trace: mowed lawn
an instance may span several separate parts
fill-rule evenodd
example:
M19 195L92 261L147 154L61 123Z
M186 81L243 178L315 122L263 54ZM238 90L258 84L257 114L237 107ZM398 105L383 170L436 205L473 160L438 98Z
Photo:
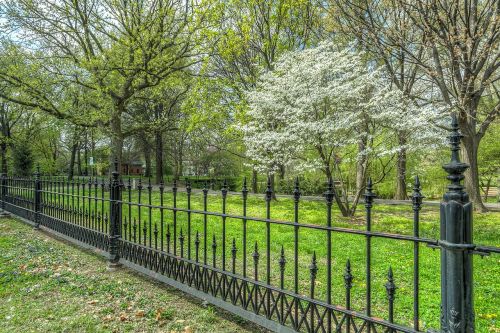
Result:
M107 272L105 260L101 257L51 238L42 232L35 232L31 227L12 219L0 219L0 332L134 332L262 332L258 327L251 325L236 317L218 310L210 306L203 306L200 302L180 292L126 269L111 272Z
M387 318L387 299L385 287L388 269L392 267L396 287L395 322L411 326L413 314L413 242L372 237L372 312L375 317ZM354 280L352 294L353 310L365 311L366 287L366 236L332 232L332 304L345 306L345 292L343 276L346 262L350 259ZM128 205L128 192L123 192L124 235L128 239L132 238L130 232L136 225L136 241L144 242L144 231L147 246L151 235L151 245L161 248L161 231L163 227L163 246L167 250L166 232L170 228L171 239L170 251L173 251L173 195L168 190L163 196L163 220L159 204L161 200L158 189L152 189L150 209L148 190L143 189L140 202L146 206ZM500 256L494 255L484 258L474 257L475 299L477 332L500 332ZM316 253L318 269L314 298L326 300L326 286L327 240L326 231L300 227L298 249L299 293L309 296L310 284L310 267L312 256ZM204 225L204 214L177 211L176 226L177 254L180 254L180 231L184 238L184 256L188 256L188 218L191 226L191 258L195 257L195 239L198 231L200 239L199 257L203 261L205 238L207 245L207 260L211 265L213 258L213 237L216 241L216 265L222 267L222 232L223 218L219 216L207 216L207 236L203 233ZM422 329L439 328L440 280L440 267L439 250L431 249L422 244L420 250L420 320ZM294 290L294 226L271 224L270 258L271 264L271 284L279 286L279 262L282 246L287 260L285 270L285 289ZM413 235L413 213L411 205L388 205L374 204L372 212L372 231ZM242 275L243 231L241 195L228 195L226 203L226 269L231 270L231 254L233 239L236 246L236 272ZM259 260L258 267L260 280L266 280L266 222L247 221L247 275L254 276L253 254L258 243ZM483 214L474 213L474 243L483 245L500 246L500 212L492 212ZM299 223L326 226L326 206L323 200L302 200L299 204ZM420 237L439 239L439 207L423 205L420 215ZM343 218L334 204L332 215L332 225L338 227L366 230L365 206L361 203L354 218ZM271 202L271 220L294 221L294 201L288 198L280 198ZM247 204L247 217L266 218L266 203L262 195L250 195ZM210 191L207 202L207 211L221 213L223 207L220 191ZM202 193L193 193L190 200L191 210L204 210ZM177 207L186 209L188 205L186 193L181 190L177 195ZM139 199L138 191L131 191L131 202L137 203ZM154 229L158 232L155 245ZM93 200L90 207L95 207ZM100 202L97 206L100 212Z

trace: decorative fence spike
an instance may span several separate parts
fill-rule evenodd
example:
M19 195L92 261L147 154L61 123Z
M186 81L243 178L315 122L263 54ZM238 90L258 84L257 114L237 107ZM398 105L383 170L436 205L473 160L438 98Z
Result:
M385 285L386 290L387 294L387 298L389 302L389 306L388 310L389 316L389 322L393 323L394 319L394 302L395 296L396 286L394 283L392 267L389 267L387 278L387 282Z
M171 237L170 228L170 224L167 224L167 231L166 235L167 247L167 252L170 253L170 245Z
M232 255L232 273L235 274L236 270L236 256L237 252L236 241L234 237L232 240L231 257Z
M198 262L199 262L199 248L200 242L199 233L200 232L196 231L195 242L195 261Z
M154 226L154 248L157 249L158 249L157 242L158 244L158 232L157 223L155 223Z
M133 235L134 243L138 242L137 241L137 222L135 217L134 216L133 231Z
M127 239L127 225L128 225L127 221L127 217L124 217L123 224L124 239ZM97 219L98 226L100 223L100 217L98 214Z
M258 250L258 244L256 240L254 247L254 251L252 255L254 263L254 278L257 282L258 280L258 268L259 258L260 256Z
M213 266L215 269L216 265L216 257L217 251L216 253L217 248L216 237L214 233L212 241L212 246L213 262Z
M184 256L184 239L183 230L181 226L179 239L180 247L180 252L181 250L180 255L182 259Z

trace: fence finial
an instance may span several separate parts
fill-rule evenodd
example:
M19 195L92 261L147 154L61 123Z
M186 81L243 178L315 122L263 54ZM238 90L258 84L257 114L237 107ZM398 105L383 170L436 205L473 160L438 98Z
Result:
M396 286L394 282L393 273L392 267L390 265L388 272L387 278L387 282L385 285L386 290L388 299L389 301L393 301L395 297Z
M228 192L228 185L227 180L225 177L224 179L221 190L223 198L224 196L225 198Z
M295 179L295 183L293 193L294 200L297 204L299 202L301 195L300 187L299 183L299 179L297 176Z
M310 266L309 266L311 278L313 280L316 278L318 270L316 255L316 251L314 251L313 254Z
M246 197L248 193L247 183L247 179L245 175L243 182L242 191L244 199L245 197L246 199Z
M422 203L423 198L426 198L422 195L421 190L421 186L420 181L418 175L415 178L412 196L413 209L416 210L420 210Z
M364 195L365 199L365 207L367 208L371 208L372 206L373 200L376 196L376 195L373 191L373 183L371 177L369 177L367 181L366 190Z
M464 136L459 132L459 128L456 115L453 113L451 124L451 133L448 137L450 145L451 155L451 159L449 163L443 165L443 169L448 173L447 179L452 183L448 185L448 190L444 196L444 201L456 200L454 201L468 202L469 200L468 194L464 190L464 186L460 183L464 178L463 174L469 167L469 165L460 161L459 153L461 138Z
M333 182L331 178L328 179L327 188L324 194L327 204L330 205L332 204L334 196L334 191Z
M279 262L280 270L283 272L285 269L286 260L285 256L284 247L282 244L281 248L281 252Z
M269 174L267 182L267 187L265 193L265 199L268 201L270 201L272 198L273 191L272 186L271 177Z
M349 258L346 263L345 271L343 276L344 278L345 288L349 290L350 289L352 288L353 277L351 269L351 264Z

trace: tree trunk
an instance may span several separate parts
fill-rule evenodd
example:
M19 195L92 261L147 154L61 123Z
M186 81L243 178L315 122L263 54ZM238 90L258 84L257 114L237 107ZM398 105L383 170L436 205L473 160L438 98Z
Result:
M272 192L272 198L273 200L277 200L276 194L275 179L275 174L273 173L269 175L270 179L270 185Z
M286 169L284 165L280 165L279 168L279 178L280 180L284 180L285 179L285 175Z
M463 139L462 152L462 157L464 162L469 164L469 169L465 173L464 184L475 209L482 212L486 212L487 210L482 201L479 185L479 176L477 160L478 155L479 141L476 136L464 135Z
M85 159L84 166L85 164L84 172L85 176L88 176L89 174L88 169L89 171L88 164L89 163L88 156L88 144L87 133L85 136L84 157L84 161Z
M117 166L119 172L121 172L122 154L124 140L122 131L121 120L121 115L125 110L125 106L122 101L118 103L116 103L114 113L110 120L111 140L110 168L109 169L110 173L115 170L114 164L116 160Z
M145 177L147 178L151 177L152 173L151 162L151 149L149 143L146 139L143 139L143 150L146 168L145 171Z
M2 173L7 174L8 170L7 161L7 144L6 142L2 142L0 146L1 151Z
M367 148L368 144L368 139L366 135L363 135L358 142L358 154L359 156L356 165L356 189L351 204L346 204L346 209L347 215L343 216L354 216L357 208L357 205L365 187L367 175L368 163L368 156L364 153ZM363 125L363 132L364 130L367 134L369 130L366 121Z
M365 135L358 141L358 149L359 155L356 166L356 193L361 191L365 187L366 179L366 174L368 162L368 156L362 152L366 151L367 143L367 139Z
M492 178L488 178L488 180L487 180L485 189L484 194L484 202L487 202L488 198L489 191L491 186Z
M405 200L409 198L406 191L406 179L407 157L407 153L405 145L407 143L405 135L403 133L399 133L398 139L398 143L401 148L397 154L397 160L396 191L394 199L399 200Z
M178 179L183 175L183 155L181 151L178 152L177 156L176 166L176 170L175 174L177 180Z
M156 131L155 136L155 162L156 164L155 169L156 167L155 177L156 183L159 184L163 179L163 168L164 170L163 163L163 139L161 131Z
M329 165L327 164L326 164L324 169L323 169L327 177L327 181L332 183L333 185L334 200L339 208L343 217L348 217L350 212L348 208L348 204L347 203L343 203L340 196L338 192L335 188L335 183L333 177L333 173Z
M81 154L81 150L79 144L77 147L77 152L76 150L77 156L77 172L78 176L82 176L82 169Z
M258 191L258 174L256 169L253 169L252 172L252 191L255 195Z
M74 169L76 157L76 155L78 147L78 143L76 142L75 142L72 147L70 160L68 176L68 180L72 180L74 176Z

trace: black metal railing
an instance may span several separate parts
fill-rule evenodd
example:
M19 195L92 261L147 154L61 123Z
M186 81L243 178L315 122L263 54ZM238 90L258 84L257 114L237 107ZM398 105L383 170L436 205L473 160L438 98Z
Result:
M139 181L137 189L133 189L130 180L121 180L116 164L111 179L67 180L61 177L42 177L38 170L33 180L2 176L1 189L2 209L36 223L34 224L107 252L111 266L122 264L154 275L164 281L275 331L326 332L421 332L421 287L422 245L441 249L441 261L435 260L435 269L440 267L442 304L441 329L446 332L474 332L472 297L472 254L500 253L500 247L472 245L471 206L460 182L467 165L458 161L460 134L454 120L451 135L452 160L445 167L452 182L442 204L440 238L420 237L420 216L423 198L419 178L415 179L412 197L413 207L413 233L405 234L375 230L372 216L374 193L370 179L366 185L364 227L338 226L332 218L334 188L331 181L326 186L323 223L305 222L300 213L301 198L300 183L296 180L290 220L273 218L273 194L269 181L264 196L262 214L255 213L255 199L249 199L246 180L239 196L228 194L228 185L224 183L220 192L211 191L207 183L201 194L193 195L189 181L181 193L176 183L167 191L163 184L157 186ZM398 242L393 247L411 263L410 294L411 304L398 306L398 280L406 282L407 276L399 276L388 257L383 272L374 265L386 253L377 253L380 242ZM353 253L362 253L353 258Z

